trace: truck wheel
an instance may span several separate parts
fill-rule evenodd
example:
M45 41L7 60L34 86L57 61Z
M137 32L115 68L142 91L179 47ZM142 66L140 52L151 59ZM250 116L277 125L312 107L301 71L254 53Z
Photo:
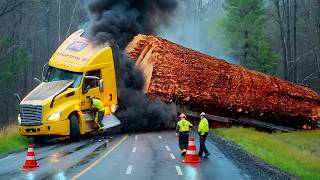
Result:
M75 115L71 115L69 118L70 122L70 135L71 141L76 142L80 140L80 131L77 117Z

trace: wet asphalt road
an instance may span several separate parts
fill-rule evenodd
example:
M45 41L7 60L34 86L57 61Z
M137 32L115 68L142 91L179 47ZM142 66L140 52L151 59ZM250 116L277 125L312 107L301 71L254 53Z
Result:
M20 171L25 159L25 152L20 152L12 154L4 158L0 159L0 179L118 179L153 180L188 179L250 179L244 174L228 159L223 154L218 148L207 140L207 147L211 154L210 158L202 159L202 163L195 165L189 165L181 162L182 158L179 154L179 149L177 143L177 139L173 131L158 132L124 135L118 135L111 139L103 137L92 139L86 139L80 142L74 143L61 143L35 149L36 154L40 167L33 171L29 172ZM197 148L199 148L199 144L197 139Z

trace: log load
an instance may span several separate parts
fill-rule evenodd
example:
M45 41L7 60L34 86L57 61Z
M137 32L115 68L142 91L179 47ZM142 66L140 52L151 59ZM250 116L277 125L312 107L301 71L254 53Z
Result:
M136 63L136 65L143 71L146 81L145 86L145 90L147 94L153 97L158 97L167 102L173 102L180 104L187 105L191 109L198 112L204 111L211 114L235 117L249 117L273 123L299 128L306 125L315 126L320 117L320 96L315 92L308 88L255 71L247 69L238 65L229 63L224 60L189 49L156 36L137 35L127 46L126 51Z

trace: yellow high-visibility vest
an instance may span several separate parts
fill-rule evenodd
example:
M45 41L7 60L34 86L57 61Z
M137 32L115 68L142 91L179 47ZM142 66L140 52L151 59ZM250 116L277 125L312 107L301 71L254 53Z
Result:
M185 119L181 119L183 120L178 121L177 125L179 126L179 132L189 131L191 129L189 128L193 126L190 122Z
M96 108L100 111L103 111L105 109L103 103L103 102L98 99L93 99L92 102L93 100L92 107Z
M198 133L201 135L203 135L209 131L209 124L207 119L206 118L202 118L200 121L198 128Z

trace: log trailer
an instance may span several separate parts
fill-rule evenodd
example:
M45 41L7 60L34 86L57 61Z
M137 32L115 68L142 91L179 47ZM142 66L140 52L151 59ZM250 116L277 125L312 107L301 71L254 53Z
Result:
M149 96L159 97L164 101L178 105L177 109L191 116L197 116L202 111L212 115L211 118L218 122L230 122L250 124L255 126L268 127L279 127L276 129L305 129L314 128L319 125L320 115L320 95L306 87L296 84L233 64L229 63L224 60L198 52L156 36L137 35L127 46L126 51L136 63L137 67L143 71L146 80L145 87L145 91Z

